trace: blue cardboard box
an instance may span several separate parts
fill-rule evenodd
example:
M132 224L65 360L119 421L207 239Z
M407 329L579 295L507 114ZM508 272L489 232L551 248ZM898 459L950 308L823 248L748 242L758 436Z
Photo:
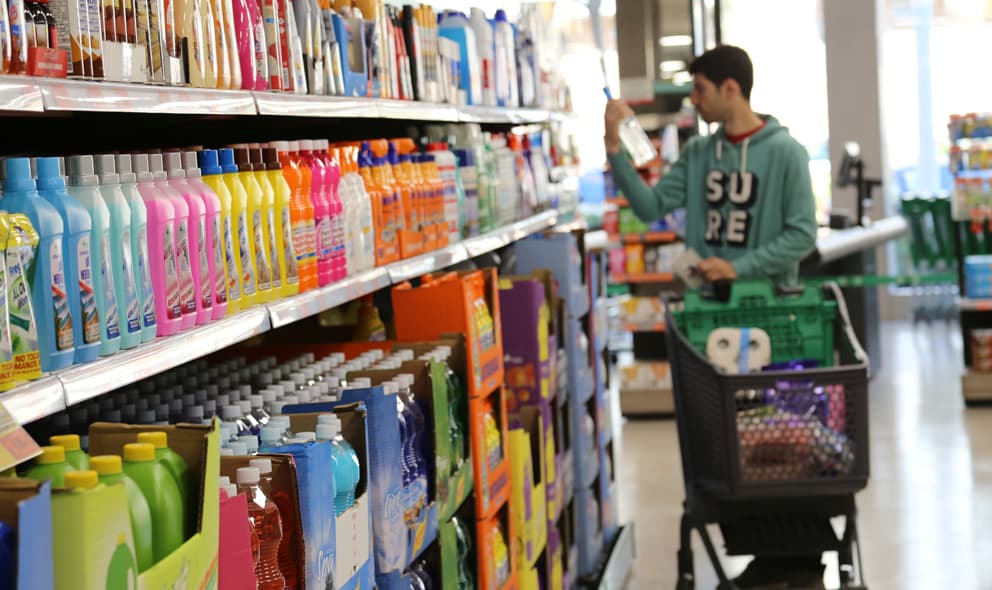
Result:
M283 408L290 417L291 427L294 432L315 431L319 414L331 411L336 414L341 421L342 428L341 433L355 451L361 467L361 476L355 491L355 500L351 507L335 517L334 534L335 534L333 575L334 585L338 590L349 590L373 587L374 579L372 521L369 490L369 450L367 424L367 410L363 403L342 405L312 404ZM301 408L323 407L319 412L297 413ZM332 469L329 476L333 479Z
M585 283L583 258L578 237L573 234L534 235L516 243L512 248L517 257L514 272L518 274L528 274L541 269L551 269L558 284L558 295L565 300L566 316L572 318L579 318L585 315L590 309L589 291Z
M51 590L54 586L54 570L52 546L51 484L22 479L2 478L0 482L0 520L10 526L16 531L17 538L16 589Z

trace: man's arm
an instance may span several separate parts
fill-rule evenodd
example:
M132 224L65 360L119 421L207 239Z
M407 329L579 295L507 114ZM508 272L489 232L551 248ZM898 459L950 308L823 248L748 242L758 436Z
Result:
M647 186L633 167L628 157L623 153L607 153L615 185L626 198L636 215L645 222L653 222L686 204L686 159L681 157L653 188Z
M645 222L652 222L660 219L665 215L686 205L686 163L684 158L680 158L671 169L653 189L646 185L633 167L628 157L622 153L619 132L621 122L635 113L621 100L609 100L604 115L605 132L604 141L608 158L615 184L626 198L637 216Z
M775 240L749 252L732 263L738 276L764 275L769 276L785 272L811 252L815 246L817 231L815 212L815 204L809 172L809 159L805 151L797 145L786 162L782 213L784 220L782 232Z

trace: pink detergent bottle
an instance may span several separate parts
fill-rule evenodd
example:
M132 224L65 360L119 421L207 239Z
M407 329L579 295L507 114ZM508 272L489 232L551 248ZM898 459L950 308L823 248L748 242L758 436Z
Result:
M310 169L312 178L310 198L313 205L316 231L316 243L318 274L318 286L324 286L332 282L334 278L333 269L333 240L331 219L328 198L328 176L326 168L322 159L315 156L313 141L309 140L301 140L299 153L302 160Z
M132 159L138 190L147 209L148 256L154 300L156 320L156 334L160 337L176 334L180 330L182 314L179 292L179 282L175 256L175 212L171 201L161 193L156 183L156 179L152 171L156 169L164 180L165 176L161 154L135 154Z
M181 166L181 155L176 152L168 152L162 155L168 172L163 179L161 174L156 174L157 185L163 195L172 202L175 213L175 230L176 262L179 280L180 301L182 309L181 329L185 330L195 326L197 315L197 300L191 265L189 246L189 206L174 182L186 178Z
M181 162L184 178L177 181L184 198L189 208L189 243L192 275L193 274L197 308L196 325L208 324L213 318L214 292L214 277L210 267L211 242L208 238L208 226L207 209L200 187L193 181L199 179L200 173L195 152L188 151L181 154Z
M215 321L226 316L228 304L228 296L223 245L222 222L222 209L219 197L203 180L196 152L184 152L184 166L187 176L187 181L202 197L206 211L206 222L205 226L208 273L212 280L211 294L213 299L211 319ZM205 159L207 163L217 166L216 150L203 150L200 157Z
M328 189L327 194L330 213L333 250L333 280L337 282L347 277L346 249L349 245L345 238L346 234L344 206L339 192L341 176L341 168L338 160L329 153L329 140L314 140L315 149L314 154L323 160L327 174Z

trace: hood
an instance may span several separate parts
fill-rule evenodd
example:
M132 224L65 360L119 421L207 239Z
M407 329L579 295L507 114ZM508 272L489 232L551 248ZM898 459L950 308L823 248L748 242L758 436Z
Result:
M775 117L768 115L758 115L765 123L764 127L754 135L744 140L739 144L740 150L740 170L743 171L747 170L747 154L749 146L758 144L775 135L782 132L787 132L787 128L781 125ZM728 141L723 125L722 124L712 138L715 145L715 157L717 162L721 161L724 144L731 148L738 147Z

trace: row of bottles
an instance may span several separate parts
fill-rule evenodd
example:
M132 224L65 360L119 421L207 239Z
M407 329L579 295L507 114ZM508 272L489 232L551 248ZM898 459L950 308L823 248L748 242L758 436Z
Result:
M123 445L120 455L89 456L82 450L80 437L74 433L50 436L51 445L42 448L42 453L26 471L25 477L41 481L50 481L53 487L85 491L100 485L124 484L127 499L138 570L143 572L178 548L195 532L198 509L188 467L183 458L169 448L167 432L139 432L135 442Z

